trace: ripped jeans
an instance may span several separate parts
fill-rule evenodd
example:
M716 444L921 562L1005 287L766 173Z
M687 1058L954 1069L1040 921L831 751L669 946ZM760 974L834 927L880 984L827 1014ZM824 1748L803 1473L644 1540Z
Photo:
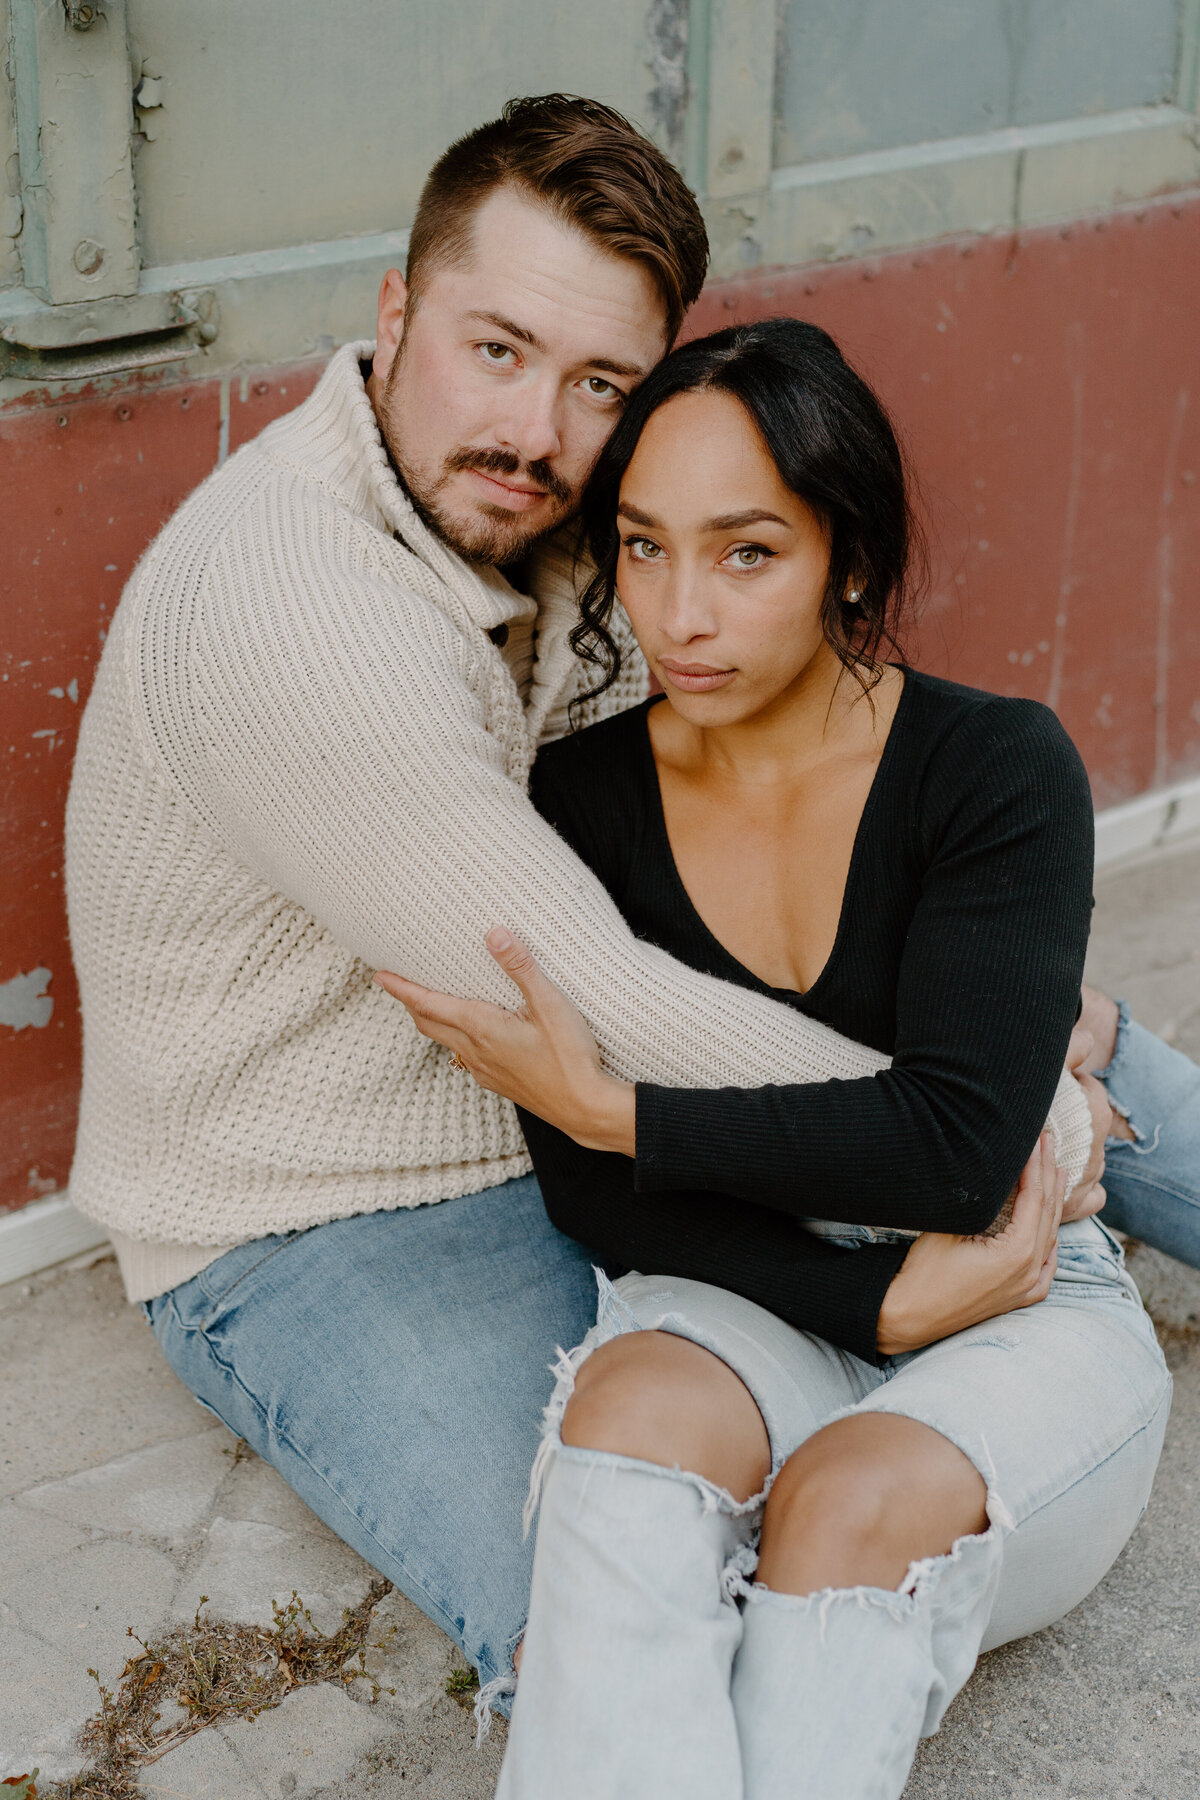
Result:
M749 1301L701 1282L628 1274L613 1287L602 1276L599 1321L561 1366L533 1481L542 1494L528 1630L498 1800L683 1800L895 1800L904 1787L919 1738L933 1733L983 1651L1051 1624L1088 1595L1122 1550L1147 1502L1169 1411L1171 1380L1116 1241L1094 1219L1062 1228L1058 1272L1048 1299L876 1368L786 1324ZM700 1476L561 1442L559 1426L578 1366L598 1344L625 1331L656 1328L684 1335L721 1357L751 1390L769 1430L773 1473L819 1428L854 1412L889 1412L927 1423L966 1453L987 1483L988 1530L910 1568L898 1591L864 1587L793 1598L751 1582L765 1491L741 1505Z
M1134 1133L1134 1140L1107 1139L1105 1184L1108 1196L1103 1221L1195 1267L1200 1267L1200 1066L1130 1019L1127 1004L1119 1002L1120 1020L1112 1063L1098 1073L1114 1108L1127 1119Z

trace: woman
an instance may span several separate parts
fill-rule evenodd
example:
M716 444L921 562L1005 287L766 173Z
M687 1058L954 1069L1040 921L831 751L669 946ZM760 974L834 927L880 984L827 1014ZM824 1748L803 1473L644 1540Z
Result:
M1125 1544L1147 1498L1165 1427L1170 1379L1115 1242L1092 1218L1104 1191L1065 1194L1043 1126L1078 1006L1090 903L1091 805L1078 758L1046 709L958 688L884 661L906 595L911 528L900 457L886 415L825 334L791 320L727 330L673 353L636 393L593 478L585 512L599 573L586 598L576 647L614 672L606 622L617 591L665 697L551 747L539 759L534 798L610 889L636 931L697 966L772 995L893 1057L878 1076L799 1087L695 1093L622 1083L605 1072L584 1021L502 930L489 941L527 1000L520 1014L452 1002L389 976L384 982L478 1079L518 1100L551 1218L627 1275L602 1289L598 1325L561 1366L539 1464L542 1498L531 1607L501 1797L614 1796L872 1799L901 1793L920 1734L932 1732L983 1648L1042 1627L1084 1598ZM1015 1187L1011 1222L983 1240Z

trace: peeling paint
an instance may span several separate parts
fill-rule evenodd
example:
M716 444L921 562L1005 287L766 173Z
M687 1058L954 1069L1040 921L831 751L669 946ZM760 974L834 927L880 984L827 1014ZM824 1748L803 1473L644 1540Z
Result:
M39 1030L50 1023L55 1001L45 991L53 978L51 969L39 967L26 974L19 974L8 981L0 984L0 1023L18 1031L30 1026Z
M646 31L651 50L649 67L653 83L646 100L650 120L667 149L677 154L681 147L688 99L687 59L689 30L690 0L652 0L646 21Z

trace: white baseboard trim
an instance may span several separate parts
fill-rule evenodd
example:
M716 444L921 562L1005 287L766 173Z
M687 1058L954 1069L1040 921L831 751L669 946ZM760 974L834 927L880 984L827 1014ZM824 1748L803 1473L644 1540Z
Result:
M1176 847L1200 835L1200 776L1141 795L1127 803L1101 811L1096 816L1096 871L1141 860Z
M1195 839L1200 845L1200 777L1140 796L1125 804L1101 811L1096 817L1096 867L1098 872L1143 862ZM0 1215L0 1285L19 1280L103 1245L108 1239L104 1229L73 1209L65 1192L32 1202L14 1214Z
M22 1279L107 1243L107 1230L74 1210L65 1191L31 1202L17 1212L0 1215L0 1285Z

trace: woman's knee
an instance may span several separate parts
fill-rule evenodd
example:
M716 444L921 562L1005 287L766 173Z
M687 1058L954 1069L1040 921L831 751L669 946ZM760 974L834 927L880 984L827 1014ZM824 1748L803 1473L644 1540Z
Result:
M567 1444L601 1450L696 1473L743 1501L763 1486L770 1468L770 1442L756 1403L738 1376L715 1355L677 1334L649 1330L625 1334L597 1348L581 1366L563 1418L562 1437Z
M806 1441L782 1469L769 1497L765 1515L759 1573L765 1584L785 1592L808 1593L829 1586L869 1585L896 1588L912 1561L946 1553L958 1538L986 1529L986 1483L969 1459L942 1434L915 1421L892 1415L865 1413L835 1422Z

